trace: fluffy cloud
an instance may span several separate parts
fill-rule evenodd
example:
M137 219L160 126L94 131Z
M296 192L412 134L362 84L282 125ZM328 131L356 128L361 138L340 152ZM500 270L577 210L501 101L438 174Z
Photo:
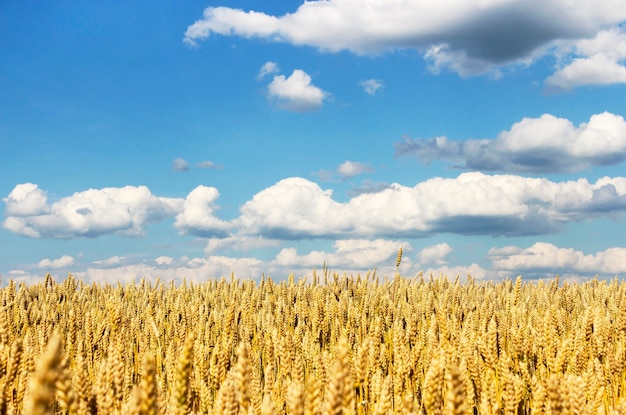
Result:
M324 51L336 52L346 50L359 54L376 53L398 49L412 48L426 54L436 67L448 67L462 75L469 75L485 72L496 66L514 62L526 63L538 55L548 53L548 45L560 40L589 38L604 29L626 20L626 4L618 0L598 2L593 0L530 0L526 1L504 0L479 1L447 0L437 2L372 0L365 2L356 0L305 1L295 12L279 16L272 16L261 12L247 11L225 7L210 7L205 9L203 18L188 27L183 41L192 45L212 34L241 36L247 38L256 37L299 45L309 45Z
M260 235L272 239L377 237L419 237L437 233L449 233L473 235L505 235L509 236L534 235L558 232L566 222L581 221L596 217L618 217L626 211L626 178L603 178L592 184L583 179L556 183L546 179L504 175L488 175L476 172L462 174L456 178L434 178L410 187L394 184L389 188L377 193L361 194L344 203L334 201L331 190L323 190L315 183L302 178L289 178L261 191L241 207L241 215L234 223L241 233L252 235Z
M594 38L566 43L564 55L572 60L564 59L566 63L562 63L556 73L549 77L545 82L546 92L554 92L569 91L582 85L606 85L618 83L626 83L626 67L624 63L626 56L626 30L615 28L599 32Z
M460 167L473 170L535 173L580 171L595 166L618 164L626 160L626 123L623 117L607 112L591 116L589 122L575 126L568 120L545 114L538 118L525 118L512 126L510 130L500 133L496 139L470 139L462 141L452 141L443 136L427 139L413 139L407 138L395 144L396 156L414 156L426 164L434 160L441 159L461 161Z
M299 69L293 71L292 75L287 78L283 75L276 75L268 86L268 94L269 98L276 101L281 108L291 111L298 112L304 112L313 111L319 109L329 94L311 83L312 79L307 73Z
M374 96L383 86L384 85L382 81L377 79L368 79L370 80L365 80L360 82L360 84L368 95Z
M490 249L488 254L495 269L528 273L545 273L553 275L557 273L565 273L586 274L590 276L597 274L609 275L626 274L626 264L624 260L626 256L626 248L616 247L592 254L587 254L571 248L561 248L549 243L539 242L528 248L521 248L514 246Z
M175 226L182 234L191 234L208 237L217 236L226 236L228 230L231 226L226 222L221 220L213 214L219 208L215 203L219 197L219 191L215 188L201 185L192 190L187 196L182 205L182 209L176 217Z
M6 205L4 228L14 233L36 238L44 237L51 238L95 237L103 234L114 233L132 236L142 235L146 225L175 215L181 209L183 200L179 199L158 197L151 194L150 190L144 186L127 186L120 188L90 189L59 200L50 204L44 191L33 183L17 185L4 201Z
M452 252L452 248L446 243L441 243L431 246L427 247L420 251L417 256L419 263L423 265L432 265L441 266L447 264L446 257Z
M51 259L53 260L47 258L40 261L37 265L38 268L43 269L55 269L66 268L74 265L75 261L72 256L65 255L56 259Z

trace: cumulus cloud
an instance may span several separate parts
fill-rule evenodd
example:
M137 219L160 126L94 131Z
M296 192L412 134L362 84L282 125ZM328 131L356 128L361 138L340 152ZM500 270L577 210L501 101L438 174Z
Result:
M569 120L545 114L538 118L525 118L512 126L510 130L501 132L496 139L470 139L459 141L452 141L443 136L425 139L413 139L405 137L404 141L395 143L395 156L414 156L426 164L439 159L444 159L459 162L457 166L465 169L522 173L575 172L598 166L614 165L626 161L626 121L620 116L606 112L591 116L588 122L576 126Z
M305 112L317 110L322 106L324 100L328 97L328 93L312 84L312 79L307 73L297 68L287 79L284 75L276 75L268 86L268 94L269 98L276 101L281 108L291 111L298 112Z
M383 86L384 85L382 81L377 79L367 79L369 80L364 80L360 82L360 84L368 95L374 96Z
M603 178L592 184L585 180L554 182L544 178L530 178L508 175L490 175L475 172L462 174L456 178L433 178L411 187L394 184L389 188L376 193L361 194L344 203L337 202L332 196L332 190L322 190L318 184L302 178L285 179L261 191L241 207L241 215L234 223L241 233L274 239L328 238L332 239L370 236L387 237L419 237L439 233L450 233L470 235L500 235L513 236L546 234L560 231L563 225L572 221L581 221L596 217L619 218L626 210L626 178Z
M417 257L420 264L425 265L441 266L447 264L446 257L453 251L451 247L446 243L441 243L439 244L433 245L425 248L418 253Z
M545 80L545 91L549 93L568 91L584 85L594 85L599 86L620 83L626 83L626 67L623 63L626 59L626 30L618 28L612 28L599 32L593 39L584 39L574 42L569 42L560 48L565 49L564 53L565 57L560 61L558 70Z
M182 208L180 212L176 217L175 226L181 233L207 237L218 236L226 236L228 230L231 226L226 222L216 217L213 213L220 208L215 203L219 197L219 192L216 188L200 185L191 191L187 196L182 204Z
M584 274L591 276L598 274L609 275L626 274L626 264L623 260L626 256L626 248L620 247L611 248L591 254L586 254L576 249L558 247L552 244L543 242L538 242L527 248L522 248L515 246L510 246L490 249L488 254L491 260L493 268L500 270L522 272L526 274L543 273L553 276L557 273L564 274Z
M127 186L120 188L91 189L65 197L53 203L48 202L46 194L35 183L18 184L4 201L6 205L3 227L11 232L34 238L55 238L94 237L105 234L114 233L130 236L141 236L147 225L175 215L182 207L182 199L155 197L146 186Z
M173 170L177 172L189 171L190 170L188 162L184 159L180 158L177 158L173 161L172 166Z
M56 259L49 259L47 258L40 261L37 265L38 268L43 269L55 269L66 268L74 265L75 259L71 256L65 255L61 257Z
M425 54L436 69L447 67L464 76L487 72L496 67L511 63L527 64L529 60L550 51L549 45L561 40L573 40L589 38L601 31L626 20L626 4L620 1L570 0L534 0L524 1L506 0L486 1L446 0L437 2L372 0L366 2L355 0L315 0L302 3L296 11L278 17L266 13L221 7L210 7L204 10L204 16L187 28L184 39L186 43L193 44L213 34L251 38L255 37L298 45L308 45L330 53L348 50L358 54L368 54L410 48Z

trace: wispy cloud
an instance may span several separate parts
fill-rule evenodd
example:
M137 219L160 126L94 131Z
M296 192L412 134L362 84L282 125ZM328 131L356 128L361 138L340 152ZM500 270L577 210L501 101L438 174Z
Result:
M360 84L368 95L374 96L384 85L382 81L377 79L367 79L369 80L364 80L360 82Z
M181 158L177 158L173 161L172 166L173 170L177 172L185 172L190 170L188 162L185 159Z
M426 164L439 159L459 162L458 167L472 170L523 173L571 172L584 170L594 166L602 166L619 164L626 160L626 123L621 116L605 112L591 116L589 121L576 127L569 120L545 114L539 118L526 118L512 126L510 130L501 132L496 139L472 139L453 141L443 136L425 139L417 139L405 138L404 141L395 143L395 156L413 156Z
M279 65L274 62L268 61L262 66L257 75L257 79L259 80L264 78L265 76L269 75L273 75L279 73Z
M203 161L196 164L196 167L204 169L220 169L224 167L220 164L216 164L215 162L211 161Z

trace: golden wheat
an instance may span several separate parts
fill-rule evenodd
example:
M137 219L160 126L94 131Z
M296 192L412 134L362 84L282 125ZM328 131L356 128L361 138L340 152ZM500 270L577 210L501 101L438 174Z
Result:
M411 414L622 414L626 406L626 283L617 279L576 284L559 281L522 282L521 278L499 282L454 279L395 276L391 281L370 273L357 277L332 273L325 267L321 276L275 282L265 275L260 281L210 280L201 284L140 281L131 285L86 284L70 276L59 284L49 275L41 284L17 284L11 280L0 293L0 414L223 414ZM403 252L400 248L395 264L399 266Z

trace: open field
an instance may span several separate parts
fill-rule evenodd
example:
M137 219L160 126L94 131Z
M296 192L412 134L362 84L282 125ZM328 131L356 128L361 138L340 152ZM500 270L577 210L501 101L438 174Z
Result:
M124 286L86 285L70 276L58 284L48 277L44 283L28 286L11 283L0 290L0 414L173 414L194 413L237 414L475 414L626 414L626 281L595 281L579 284L512 281L497 283L424 277L384 279L372 274L354 277L325 272L300 281L275 282L265 277L261 281L211 280L201 284L136 283Z

